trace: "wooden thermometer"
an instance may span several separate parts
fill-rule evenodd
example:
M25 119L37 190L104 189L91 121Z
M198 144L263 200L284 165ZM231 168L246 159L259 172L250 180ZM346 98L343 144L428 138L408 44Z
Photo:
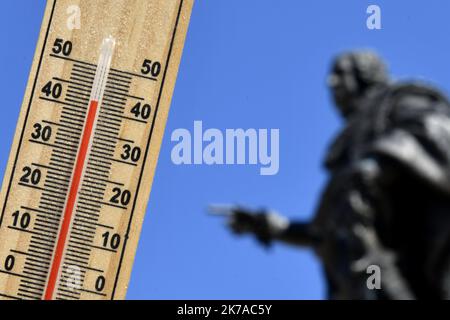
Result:
M192 7L194 0L49 0L47 6L0 196L0 299L124 299L150 191Z

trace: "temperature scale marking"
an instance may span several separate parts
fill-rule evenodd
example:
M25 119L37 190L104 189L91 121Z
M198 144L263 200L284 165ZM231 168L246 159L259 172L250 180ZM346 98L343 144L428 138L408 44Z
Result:
M48 2L37 50L24 100L0 197L0 299L124 299L133 260L150 190L192 6L192 0L114 0L114 7L109 0L54 0ZM81 21L81 29L69 29L67 21L67 8L78 5Z
M61 227L50 271L47 287L45 293L45 299L50 300L52 299L59 272L67 238L72 220L73 212L79 191L80 187L80 182L85 171L86 158L92 144L92 136L98 113L98 105L101 105L109 71L115 42L114 38L106 38L103 42L101 54L95 75L89 106L84 129L77 157L69 191Z

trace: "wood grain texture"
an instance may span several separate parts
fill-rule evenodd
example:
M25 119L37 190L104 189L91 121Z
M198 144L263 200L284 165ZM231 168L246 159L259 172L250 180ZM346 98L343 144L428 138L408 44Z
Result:
M47 6L0 195L0 299L42 299L47 289L48 276L62 220L79 140L81 136L88 106L90 93L103 39L112 36L116 42L104 100L99 112L92 146L89 153L73 219L53 299L121 299L125 297L153 179L193 4L192 0L49 0ZM73 18L73 5L80 9L80 29L68 29L68 20ZM131 193L127 204L111 202L118 189ZM138 103L150 106L151 112L137 115L131 111ZM126 145L140 150L138 160L127 158ZM61 43L72 42L70 53L58 52L57 38ZM51 80L51 90L59 83L61 89L60 95L42 91ZM47 141L42 140L42 129L49 126L51 133ZM33 184L32 173L38 169L40 173L39 183ZM146 73L145 60L151 66L160 63L153 72ZM22 181L26 167L30 168L31 175ZM110 242L116 233L121 241ZM40 125L41 136L36 134Z

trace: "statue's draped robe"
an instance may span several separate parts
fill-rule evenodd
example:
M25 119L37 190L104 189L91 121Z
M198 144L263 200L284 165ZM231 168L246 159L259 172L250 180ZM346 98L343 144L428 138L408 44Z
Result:
M330 180L324 192L313 224L325 234L325 245L317 251L324 260L332 297L352 298L395 298L396 294L381 291L376 293L366 290L366 272L353 270L352 263L369 253L352 228L359 223L375 230L383 247L394 254L394 263L414 298L450 298L449 286L450 218L450 102L436 90L423 85L409 84L397 84L373 89L361 102L357 113L350 118L341 134L333 142L326 157L325 165L330 174ZM359 164L367 160L374 160L379 166L380 175L374 180L362 178L358 170ZM353 277L358 285L347 280ZM397 297L404 297L400 291Z

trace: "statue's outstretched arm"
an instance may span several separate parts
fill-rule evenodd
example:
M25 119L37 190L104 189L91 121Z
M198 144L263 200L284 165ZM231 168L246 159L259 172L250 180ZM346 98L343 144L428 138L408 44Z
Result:
M318 235L314 233L310 224L303 222L291 222L286 218L278 214L269 212L264 210L254 211L234 206L213 206L209 209L212 214L226 216L227 218L227 224L232 231L236 234L245 234L247 233L254 234L259 241L266 246L271 244L274 240L297 246L311 246L320 240Z

